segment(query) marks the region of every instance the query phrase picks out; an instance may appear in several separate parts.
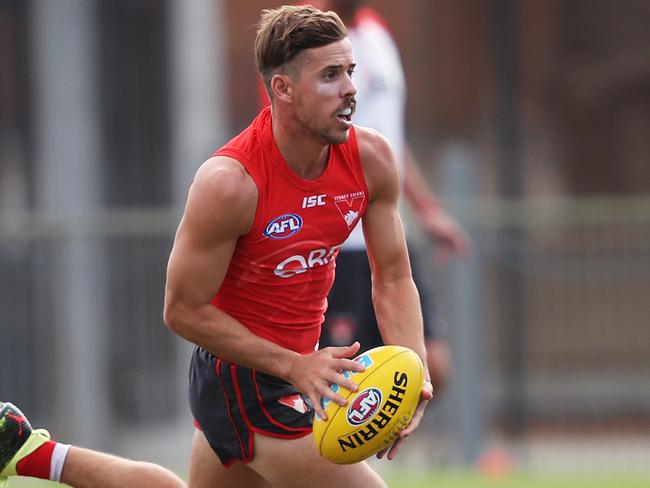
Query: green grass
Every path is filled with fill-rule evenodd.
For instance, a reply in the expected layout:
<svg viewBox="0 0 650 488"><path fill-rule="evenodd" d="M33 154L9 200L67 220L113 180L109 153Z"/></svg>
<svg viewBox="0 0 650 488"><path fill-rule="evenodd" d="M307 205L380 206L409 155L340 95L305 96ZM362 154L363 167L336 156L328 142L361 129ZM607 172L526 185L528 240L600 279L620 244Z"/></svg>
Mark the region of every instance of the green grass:
<svg viewBox="0 0 650 488"><path fill-rule="evenodd" d="M498 478L491 478L471 472L455 472L451 471L427 473L407 472L396 471L384 476L390 488L646 488L650 487L650 473L628 474L611 474L607 473L601 474L532 474L520 473ZM14 478L9 484L9 488L45 488L58 486L51 483L31 480Z"/></svg>
<svg viewBox="0 0 650 488"><path fill-rule="evenodd" d="M449 472L424 474L420 473L392 473L384 477L391 488L512 488L650 488L650 473L634 475L630 474L549 474L520 473L499 477L489 477L473 472Z"/></svg>

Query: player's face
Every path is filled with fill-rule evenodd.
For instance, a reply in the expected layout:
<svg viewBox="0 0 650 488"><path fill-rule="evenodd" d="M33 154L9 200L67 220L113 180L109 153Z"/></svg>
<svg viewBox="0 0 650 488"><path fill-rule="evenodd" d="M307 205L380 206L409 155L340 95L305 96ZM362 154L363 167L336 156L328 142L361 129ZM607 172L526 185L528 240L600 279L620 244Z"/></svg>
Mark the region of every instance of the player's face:
<svg viewBox="0 0 650 488"><path fill-rule="evenodd" d="M355 64L350 41L346 38L323 47L310 49L300 54L304 58L294 84L294 113L302 126L328 144L339 144L345 142L352 124L352 117L356 104L355 98L356 88L351 78Z"/></svg>

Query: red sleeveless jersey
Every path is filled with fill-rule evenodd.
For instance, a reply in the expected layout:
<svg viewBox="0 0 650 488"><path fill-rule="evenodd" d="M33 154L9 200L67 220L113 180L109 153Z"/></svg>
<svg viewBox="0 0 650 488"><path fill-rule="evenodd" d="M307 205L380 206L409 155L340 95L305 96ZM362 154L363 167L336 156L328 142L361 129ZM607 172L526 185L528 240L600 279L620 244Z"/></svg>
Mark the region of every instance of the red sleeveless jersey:
<svg viewBox="0 0 650 488"><path fill-rule="evenodd" d="M330 146L328 162L322 175L315 180L304 180L292 171L276 145L271 129L271 113L268 107L263 109L250 126L214 154L237 159L252 177L258 189L258 201L254 221L249 233L239 238L229 268L222 285L212 301L215 306L237 319L254 333L286 348L305 354L313 351L317 346L327 304L327 296L334 280L335 259L342 244L367 208L368 192L359 157L355 131L353 126L345 143Z"/></svg>

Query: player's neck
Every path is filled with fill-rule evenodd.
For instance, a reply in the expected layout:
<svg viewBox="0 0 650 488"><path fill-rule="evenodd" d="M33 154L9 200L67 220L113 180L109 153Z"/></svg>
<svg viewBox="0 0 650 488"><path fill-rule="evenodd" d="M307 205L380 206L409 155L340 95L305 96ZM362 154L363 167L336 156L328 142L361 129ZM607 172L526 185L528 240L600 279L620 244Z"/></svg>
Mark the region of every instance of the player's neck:
<svg viewBox="0 0 650 488"><path fill-rule="evenodd" d="M304 129L291 124L283 123L282 119L274 117L272 122L273 134L276 143L280 152L286 161L291 170L298 176L304 179L309 180L318 178L324 171L327 164L329 152L329 145L325 144L306 133Z"/></svg>

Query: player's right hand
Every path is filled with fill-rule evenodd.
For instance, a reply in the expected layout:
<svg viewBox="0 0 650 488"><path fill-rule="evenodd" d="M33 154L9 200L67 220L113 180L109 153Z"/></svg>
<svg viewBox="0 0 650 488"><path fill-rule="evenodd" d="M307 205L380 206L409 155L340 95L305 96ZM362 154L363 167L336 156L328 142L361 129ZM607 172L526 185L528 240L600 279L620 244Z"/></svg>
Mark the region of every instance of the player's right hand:
<svg viewBox="0 0 650 488"><path fill-rule="evenodd" d="M388 461L394 459L397 455L401 447L406 441L409 435L412 434L419 425L424 415L424 412L429 402L433 397L433 387L430 381L425 380L423 388L422 388L420 401L412 418L408 426L400 432L395 442L390 446L380 451L376 456L379 459L381 459L387 454Z"/></svg>
<svg viewBox="0 0 650 488"><path fill-rule="evenodd" d="M296 356L290 371L290 375L287 379L297 390L308 397L311 402L316 414L323 420L327 420L327 416L322 406L322 399L326 398L342 406L346 405L347 400L334 392L329 385L336 384L351 391L357 391L358 387L352 380L343 376L342 371L350 371L361 372L366 369L363 365L351 359L357 354L360 348L360 344L356 342L349 346L333 347L327 347L309 354Z"/></svg>

